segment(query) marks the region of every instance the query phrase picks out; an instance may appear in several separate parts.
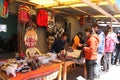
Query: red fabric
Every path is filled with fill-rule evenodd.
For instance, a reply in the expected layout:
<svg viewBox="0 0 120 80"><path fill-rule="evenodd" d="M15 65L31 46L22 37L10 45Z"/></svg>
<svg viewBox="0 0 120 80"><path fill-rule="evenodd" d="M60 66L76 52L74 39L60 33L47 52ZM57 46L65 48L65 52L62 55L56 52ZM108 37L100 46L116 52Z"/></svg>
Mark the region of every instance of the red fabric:
<svg viewBox="0 0 120 80"><path fill-rule="evenodd" d="M8 1L4 0L3 9L3 15L6 16L8 12Z"/></svg>
<svg viewBox="0 0 120 80"><path fill-rule="evenodd" d="M29 12L30 14L30 9L27 5L23 4L24 5L20 5L18 11L18 21L21 23L26 23L30 21L30 16Z"/></svg>
<svg viewBox="0 0 120 80"><path fill-rule="evenodd" d="M42 9L40 10L39 11L37 17L37 25L41 27L44 27L42 26L47 27L48 25L48 12L43 9Z"/></svg>

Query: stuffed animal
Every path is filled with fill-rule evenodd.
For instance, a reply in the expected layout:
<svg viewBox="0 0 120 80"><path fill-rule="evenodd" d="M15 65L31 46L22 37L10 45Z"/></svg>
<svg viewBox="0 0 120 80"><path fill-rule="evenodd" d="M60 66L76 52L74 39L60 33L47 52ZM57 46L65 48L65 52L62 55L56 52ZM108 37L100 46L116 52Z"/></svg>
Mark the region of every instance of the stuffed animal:
<svg viewBox="0 0 120 80"><path fill-rule="evenodd" d="M16 63L13 63L9 64L6 68L6 72L8 76L11 74L15 77L16 75L16 70L18 66Z"/></svg>

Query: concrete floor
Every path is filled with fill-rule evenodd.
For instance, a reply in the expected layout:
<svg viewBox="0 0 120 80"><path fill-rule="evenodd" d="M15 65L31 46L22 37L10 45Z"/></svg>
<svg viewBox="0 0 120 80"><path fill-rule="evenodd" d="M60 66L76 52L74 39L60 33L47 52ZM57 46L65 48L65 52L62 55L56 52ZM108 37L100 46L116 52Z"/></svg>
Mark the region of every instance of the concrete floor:
<svg viewBox="0 0 120 80"><path fill-rule="evenodd" d="M112 65L110 68L109 72L103 73L100 78L99 80L120 80L120 66Z"/></svg>
<svg viewBox="0 0 120 80"><path fill-rule="evenodd" d="M100 79L95 79L95 80L120 80L120 65L119 66L116 66L116 65L111 65L109 72L102 72L101 76L100 76ZM85 78L83 78L83 70L82 69L84 68L82 66L77 66L77 67L75 71L71 72L67 75L67 80L85 80ZM76 79L77 77L80 77L79 79ZM82 78L81 78L82 77Z"/></svg>

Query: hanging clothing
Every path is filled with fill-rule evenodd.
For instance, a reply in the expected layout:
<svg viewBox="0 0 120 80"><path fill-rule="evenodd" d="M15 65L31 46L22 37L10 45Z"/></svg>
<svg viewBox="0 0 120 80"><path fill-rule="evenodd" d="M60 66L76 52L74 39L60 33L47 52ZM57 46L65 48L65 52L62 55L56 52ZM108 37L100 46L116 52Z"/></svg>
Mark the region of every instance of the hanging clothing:
<svg viewBox="0 0 120 80"><path fill-rule="evenodd" d="M8 1L4 0L0 0L0 16L4 17L8 17L8 5L9 5Z"/></svg>
<svg viewBox="0 0 120 80"><path fill-rule="evenodd" d="M54 34L55 39L56 38L60 38L63 33L64 33L64 29L61 27L55 27L53 32Z"/></svg>
<svg viewBox="0 0 120 80"><path fill-rule="evenodd" d="M40 9L38 12L37 17L37 21L36 21L38 26L41 27L47 27L48 25L48 12L43 9Z"/></svg>
<svg viewBox="0 0 120 80"><path fill-rule="evenodd" d="M30 10L29 6L28 6L24 4L20 5L19 4L18 13L18 22L21 23L26 23L30 21Z"/></svg>

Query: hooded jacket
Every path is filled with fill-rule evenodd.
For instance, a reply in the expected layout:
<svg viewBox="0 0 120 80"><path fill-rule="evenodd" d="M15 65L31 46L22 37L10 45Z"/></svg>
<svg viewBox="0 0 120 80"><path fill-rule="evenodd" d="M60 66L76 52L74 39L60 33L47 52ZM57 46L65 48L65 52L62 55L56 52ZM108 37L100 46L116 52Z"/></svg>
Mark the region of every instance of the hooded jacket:
<svg viewBox="0 0 120 80"><path fill-rule="evenodd" d="M98 35L96 34L94 34L89 37L88 38L86 42L88 46L83 48L85 56L85 59L92 60L96 60L97 58L97 53L98 55L97 51L100 40Z"/></svg>

